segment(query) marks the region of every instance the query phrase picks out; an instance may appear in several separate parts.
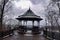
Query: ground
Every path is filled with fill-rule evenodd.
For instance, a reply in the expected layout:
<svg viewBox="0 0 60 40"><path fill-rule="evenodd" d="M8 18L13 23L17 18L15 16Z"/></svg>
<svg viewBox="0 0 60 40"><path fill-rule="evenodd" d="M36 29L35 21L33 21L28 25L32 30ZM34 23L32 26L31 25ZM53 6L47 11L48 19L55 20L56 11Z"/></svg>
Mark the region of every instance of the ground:
<svg viewBox="0 0 60 40"><path fill-rule="evenodd" d="M30 34L26 34L22 35L24 34L18 34L16 31L13 36L9 36L9 37L2 39L5 40L48 40L46 38L39 34L35 35Z"/></svg>

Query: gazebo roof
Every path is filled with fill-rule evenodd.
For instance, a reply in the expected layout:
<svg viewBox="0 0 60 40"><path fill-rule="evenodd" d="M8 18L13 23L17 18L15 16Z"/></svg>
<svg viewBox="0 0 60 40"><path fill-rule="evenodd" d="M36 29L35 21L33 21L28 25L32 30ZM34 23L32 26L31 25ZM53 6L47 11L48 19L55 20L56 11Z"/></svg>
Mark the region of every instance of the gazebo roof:
<svg viewBox="0 0 60 40"><path fill-rule="evenodd" d="M33 11L29 8L30 9L26 11L28 12L26 12L22 15L20 16L34 16L38 17L39 16L35 15Z"/></svg>
<svg viewBox="0 0 60 40"><path fill-rule="evenodd" d="M26 12L22 15L18 16L17 20L18 19L27 19L31 18L29 19L36 18L37 21L38 19L41 20L43 19L39 17L41 16L38 16L35 14L34 13L30 8L26 11L28 12Z"/></svg>

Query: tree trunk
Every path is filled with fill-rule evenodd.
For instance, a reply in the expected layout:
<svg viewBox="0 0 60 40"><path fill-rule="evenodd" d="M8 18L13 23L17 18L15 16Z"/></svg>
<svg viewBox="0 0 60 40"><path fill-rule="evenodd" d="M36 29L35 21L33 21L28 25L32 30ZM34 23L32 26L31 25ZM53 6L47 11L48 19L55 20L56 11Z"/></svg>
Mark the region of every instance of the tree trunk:
<svg viewBox="0 0 60 40"><path fill-rule="evenodd" d="M8 1L9 0L3 0L3 2L1 12L0 24L1 24L0 29L1 32L3 29L3 16L5 5Z"/></svg>

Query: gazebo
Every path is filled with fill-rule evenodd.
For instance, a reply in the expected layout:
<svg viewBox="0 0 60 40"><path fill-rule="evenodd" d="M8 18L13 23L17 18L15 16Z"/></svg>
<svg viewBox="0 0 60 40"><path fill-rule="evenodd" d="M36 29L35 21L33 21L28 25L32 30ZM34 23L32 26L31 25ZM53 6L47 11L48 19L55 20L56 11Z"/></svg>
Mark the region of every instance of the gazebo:
<svg viewBox="0 0 60 40"><path fill-rule="evenodd" d="M27 11L27 13L26 11L23 15L17 16L19 17L15 19L19 20L20 27L19 25L20 34L21 33L26 33L27 29L27 21L32 21L32 29L31 29L33 34L41 33L39 32L40 22L42 19L41 17L40 19L40 16L35 15L33 11L29 8ZM34 24L35 21L37 21L38 25L36 27ZM22 26L22 22L23 20L23 24Z"/></svg>

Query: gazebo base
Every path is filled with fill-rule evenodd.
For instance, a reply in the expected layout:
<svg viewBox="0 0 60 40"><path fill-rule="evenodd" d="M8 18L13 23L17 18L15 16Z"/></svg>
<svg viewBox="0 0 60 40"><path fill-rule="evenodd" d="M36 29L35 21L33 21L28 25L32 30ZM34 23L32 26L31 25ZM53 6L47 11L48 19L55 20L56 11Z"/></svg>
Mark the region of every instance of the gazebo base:
<svg viewBox="0 0 60 40"><path fill-rule="evenodd" d="M23 34L25 34L27 31L28 30L24 27L26 26L19 26L18 33Z"/></svg>
<svg viewBox="0 0 60 40"><path fill-rule="evenodd" d="M32 30L32 34L40 34L39 29L39 27L33 27Z"/></svg>
<svg viewBox="0 0 60 40"><path fill-rule="evenodd" d="M39 29L39 27L37 26L33 26L33 28L32 29L28 29L24 26L20 26L19 30L18 28L18 33L23 34L24 34L29 30L33 31L30 33L32 34L40 34Z"/></svg>
<svg viewBox="0 0 60 40"><path fill-rule="evenodd" d="M18 30L18 33L23 34L27 33L26 32L26 30Z"/></svg>

